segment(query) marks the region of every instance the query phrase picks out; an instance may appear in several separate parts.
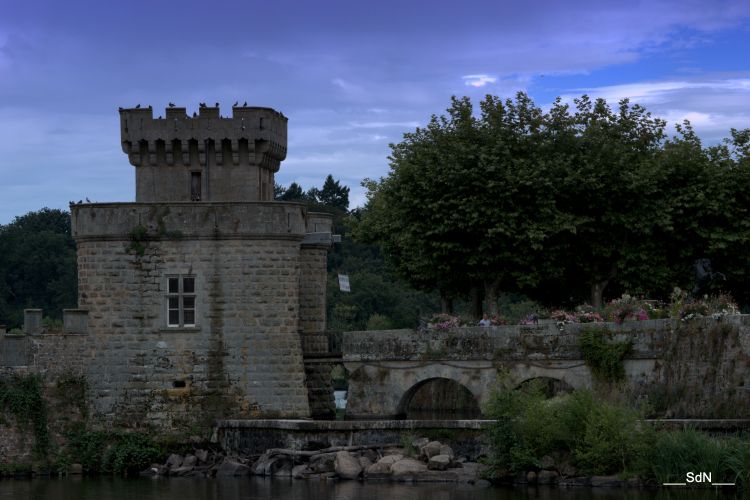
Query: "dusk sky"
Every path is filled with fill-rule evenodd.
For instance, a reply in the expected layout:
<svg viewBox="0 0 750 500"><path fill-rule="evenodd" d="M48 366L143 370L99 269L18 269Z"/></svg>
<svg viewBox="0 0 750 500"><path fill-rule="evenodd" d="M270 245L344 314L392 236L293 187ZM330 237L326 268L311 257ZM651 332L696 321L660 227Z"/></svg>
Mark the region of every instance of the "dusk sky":
<svg viewBox="0 0 750 500"><path fill-rule="evenodd" d="M558 95L571 99L584 93L614 102L626 96L673 124L688 117L707 144L728 136L730 128L750 128L750 0L610 2L600 1L350 1L141 2L0 0L0 224L41 207L67 208L69 200L134 201L134 170L120 148L118 106L153 105L156 117L170 101L196 111L199 102L220 103L225 116L235 101L275 108L289 117L288 156L276 178L284 186L295 180L305 188L320 186L328 172L352 188L352 205L363 203L362 178L384 176L388 170L389 145L447 108L451 95L469 95L476 101L488 93L508 97L522 89L544 108Z"/></svg>

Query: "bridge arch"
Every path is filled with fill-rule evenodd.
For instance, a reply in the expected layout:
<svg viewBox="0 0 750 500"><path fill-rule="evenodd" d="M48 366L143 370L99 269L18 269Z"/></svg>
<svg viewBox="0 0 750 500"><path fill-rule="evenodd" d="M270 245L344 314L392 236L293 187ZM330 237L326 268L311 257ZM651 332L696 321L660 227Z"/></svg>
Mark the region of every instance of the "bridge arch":
<svg viewBox="0 0 750 500"><path fill-rule="evenodd" d="M516 385L515 389L522 389L531 387L533 385L537 385L548 399L560 395L567 394L573 392L574 387L564 380L559 378L547 376L537 376L533 377L527 378Z"/></svg>
<svg viewBox="0 0 750 500"><path fill-rule="evenodd" d="M469 419L475 419L481 417L481 411L478 397L469 388L452 378L440 377L429 377L418 382L405 391L399 402L397 412L397 418L413 420Z"/></svg>

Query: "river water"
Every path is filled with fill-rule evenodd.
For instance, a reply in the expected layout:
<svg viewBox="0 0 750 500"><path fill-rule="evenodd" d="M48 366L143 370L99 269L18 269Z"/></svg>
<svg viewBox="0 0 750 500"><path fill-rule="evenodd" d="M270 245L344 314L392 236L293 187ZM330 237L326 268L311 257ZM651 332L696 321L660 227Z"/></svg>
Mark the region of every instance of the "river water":
<svg viewBox="0 0 750 500"><path fill-rule="evenodd" d="M337 482L288 480L253 477L210 479L184 478L146 478L126 479L108 478L76 478L20 480L0 480L0 500L288 500L367 500L374 499L397 500L515 500L528 499L551 500L600 500L617 499L640 500L663 499L688 499L745 498L736 492L671 490L653 491L598 489L516 488L502 488L494 487L480 488L468 485L440 484L424 484L362 483L354 481Z"/></svg>

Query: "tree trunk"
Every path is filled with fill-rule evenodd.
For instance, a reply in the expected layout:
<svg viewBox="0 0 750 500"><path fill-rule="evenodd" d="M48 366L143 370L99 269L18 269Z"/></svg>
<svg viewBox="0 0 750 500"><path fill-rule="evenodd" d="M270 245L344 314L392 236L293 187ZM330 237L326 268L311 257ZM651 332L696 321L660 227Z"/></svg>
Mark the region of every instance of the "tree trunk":
<svg viewBox="0 0 750 500"><path fill-rule="evenodd" d="M487 307L486 312L491 315L497 315L499 311L498 310L498 286L499 286L497 281L485 281L485 295Z"/></svg>
<svg viewBox="0 0 750 500"><path fill-rule="evenodd" d="M595 308L601 308L603 304L603 292L609 281L608 279L603 281L594 283L591 286L591 305Z"/></svg>
<svg viewBox="0 0 750 500"><path fill-rule="evenodd" d="M470 293L471 297L471 314L473 319L477 320L481 319L483 314L482 295L482 291L480 287L476 286L472 288Z"/></svg>
<svg viewBox="0 0 750 500"><path fill-rule="evenodd" d="M453 314L453 299L449 296L443 292L441 292L441 312L445 314Z"/></svg>

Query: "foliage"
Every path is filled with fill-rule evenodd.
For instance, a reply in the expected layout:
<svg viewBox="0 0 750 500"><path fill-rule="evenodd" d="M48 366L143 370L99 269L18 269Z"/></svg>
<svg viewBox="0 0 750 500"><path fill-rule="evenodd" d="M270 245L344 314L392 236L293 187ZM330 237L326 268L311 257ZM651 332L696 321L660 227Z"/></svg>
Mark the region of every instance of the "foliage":
<svg viewBox="0 0 750 500"><path fill-rule="evenodd" d="M126 249L127 252L132 252L139 257L143 257L145 254L146 246L145 242L147 237L148 229L142 225L138 225L130 231L129 236L130 242Z"/></svg>
<svg viewBox="0 0 750 500"><path fill-rule="evenodd" d="M546 114L523 93L505 101L490 95L480 102L478 116L468 98L453 98L445 115L432 117L427 126L405 134L401 142L393 145L388 177L364 182L369 197L356 230L362 241L379 243L388 261L401 277L422 290L438 289L445 301L484 289L491 314L499 291L522 293L546 304L568 304L589 300L596 308L602 306L604 294L616 296L626 291L665 299L674 285L689 286L693 278L692 265L697 258L711 258L715 269L727 275L726 286L745 304L750 303L750 293L744 285L750 277L750 261L741 257L750 239L750 195L744 188L750 180L750 130L733 131L723 145L704 148L688 122L678 125L676 137L665 138L665 121L652 116L646 109L625 99L612 108L604 100L581 96L572 107L558 99Z"/></svg>
<svg viewBox="0 0 750 500"><path fill-rule="evenodd" d="M42 308L49 317L59 320L62 316L62 309L75 307L77 300L77 273L75 244L71 236L70 225L70 215L63 211L46 208L17 217L9 224L0 226L0 319L0 323L4 323L11 327L19 327L23 322L23 308Z"/></svg>
<svg viewBox="0 0 750 500"><path fill-rule="evenodd" d="M396 277L387 267L377 246L352 239L351 229L360 215L358 209L347 213L349 189L328 174L321 188L311 188L306 191L296 183L290 184L288 188L276 185L276 200L297 201L306 204L310 210L329 212L333 217L334 233L342 235L342 244L337 244L328 254L327 306L328 328L334 330L359 330L372 328L368 324L373 315L382 328L407 328L416 327L420 316L437 308L436 299L429 294L414 290L404 281ZM338 273L349 275L352 292L341 292L338 288Z"/></svg>
<svg viewBox="0 0 750 500"><path fill-rule="evenodd" d="M578 339L584 360L595 376L602 380L612 382L622 380L625 374L623 360L631 348L631 341L611 342L611 333L608 329L600 327L588 327L580 331Z"/></svg>
<svg viewBox="0 0 750 500"><path fill-rule="evenodd" d="M129 433L115 435L114 443L106 449L102 457L102 470L106 472L112 472L116 474L126 474L137 472L144 469L152 463L159 461L163 458L164 452L152 439L148 434L142 434Z"/></svg>
<svg viewBox="0 0 750 500"><path fill-rule="evenodd" d="M55 332L61 332L63 329L63 320L59 319L50 318L49 316L45 316L42 321L42 325L45 330Z"/></svg>
<svg viewBox="0 0 750 500"><path fill-rule="evenodd" d="M82 465L84 473L89 474L105 473L128 474L143 470L152 463L162 460L167 450L149 435L144 433L129 433L87 429L83 423L76 424L66 433L67 447L63 456L69 461L74 460Z"/></svg>
<svg viewBox="0 0 750 500"><path fill-rule="evenodd" d="M744 490L750 482L750 440L748 436L720 437L710 436L691 429L679 431L667 431L659 432L651 446L645 451L641 471L644 476L655 478L659 483L684 481L686 471L701 471L712 472L712 482L726 482L735 483Z"/></svg>
<svg viewBox="0 0 750 500"><path fill-rule="evenodd" d="M35 437L35 441L33 450L38 457L42 458L46 456L50 442L47 418L47 405L43 393L43 383L41 377L37 375L30 375L20 376L16 375L8 379L0 379L0 407L8 408L20 426L31 426Z"/></svg>
<svg viewBox="0 0 750 500"><path fill-rule="evenodd" d="M488 417L494 420L488 431L492 452L491 463L501 474L505 474L540 468L543 456L557 456L562 460L570 460L578 469L591 474L608 474L635 469L649 439L650 430L640 426L638 412L597 400L589 391L577 391L567 395L546 399L540 384L531 384L523 389L501 389L493 392L485 412Z"/></svg>
<svg viewBox="0 0 750 500"><path fill-rule="evenodd" d="M604 316L610 321L620 324L625 321L632 320L642 321L649 319L649 313L646 311L654 310L654 308L649 302L627 294L623 294L619 299L615 299L608 303L604 308Z"/></svg>
<svg viewBox="0 0 750 500"><path fill-rule="evenodd" d="M367 322L366 330L386 330L394 328L392 322L387 316L380 314L376 313L371 315Z"/></svg>

